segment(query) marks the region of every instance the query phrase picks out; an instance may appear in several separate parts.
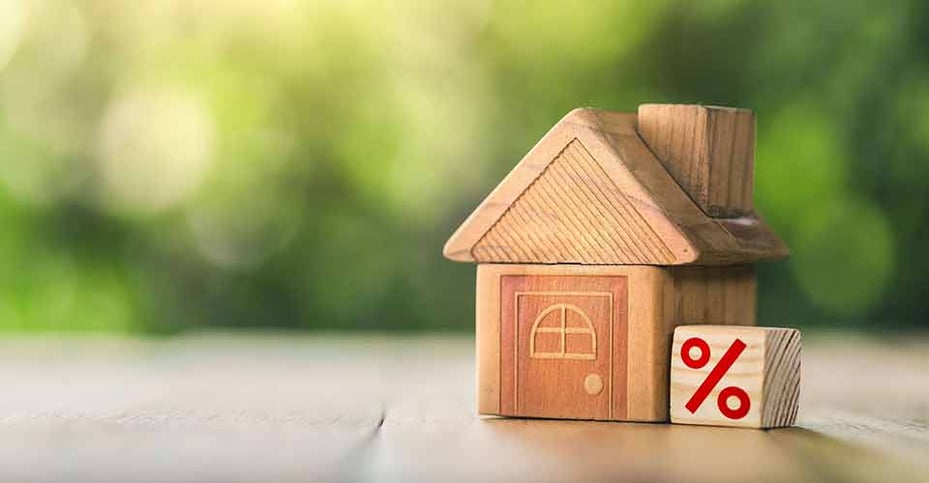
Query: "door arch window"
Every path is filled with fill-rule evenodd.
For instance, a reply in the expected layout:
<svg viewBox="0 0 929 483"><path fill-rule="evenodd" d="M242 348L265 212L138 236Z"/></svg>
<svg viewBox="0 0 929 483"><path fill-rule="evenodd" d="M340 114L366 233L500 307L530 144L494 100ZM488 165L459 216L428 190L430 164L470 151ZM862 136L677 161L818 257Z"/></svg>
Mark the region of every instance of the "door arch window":
<svg viewBox="0 0 929 483"><path fill-rule="evenodd" d="M559 303L551 305L539 313L532 325L530 332L530 358L543 359L570 359L595 360L597 351L597 336L590 319L583 310L573 304Z"/></svg>

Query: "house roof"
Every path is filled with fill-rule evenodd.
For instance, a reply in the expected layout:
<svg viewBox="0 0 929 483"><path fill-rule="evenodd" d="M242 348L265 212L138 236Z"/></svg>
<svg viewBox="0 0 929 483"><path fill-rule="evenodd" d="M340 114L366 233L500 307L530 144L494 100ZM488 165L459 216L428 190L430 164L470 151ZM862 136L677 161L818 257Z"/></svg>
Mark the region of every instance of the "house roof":
<svg viewBox="0 0 929 483"><path fill-rule="evenodd" d="M678 265L692 264L719 265L745 263L786 256L788 248L756 213L732 218L717 218L707 215L669 173L637 133L637 115L580 108L570 112L547 133L462 224L445 244L444 255L451 260L485 263L542 263Z"/></svg>

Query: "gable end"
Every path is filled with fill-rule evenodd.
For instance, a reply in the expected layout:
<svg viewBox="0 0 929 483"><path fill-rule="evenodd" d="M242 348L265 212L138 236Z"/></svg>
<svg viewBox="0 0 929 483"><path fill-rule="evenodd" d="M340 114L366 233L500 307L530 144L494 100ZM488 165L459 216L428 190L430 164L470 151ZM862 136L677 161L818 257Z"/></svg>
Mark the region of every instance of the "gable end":
<svg viewBox="0 0 929 483"><path fill-rule="evenodd" d="M676 257L634 205L615 185L580 140L574 138L567 145L513 203L472 249L472 256L477 262L613 264L617 263L661 265L672 264Z"/></svg>

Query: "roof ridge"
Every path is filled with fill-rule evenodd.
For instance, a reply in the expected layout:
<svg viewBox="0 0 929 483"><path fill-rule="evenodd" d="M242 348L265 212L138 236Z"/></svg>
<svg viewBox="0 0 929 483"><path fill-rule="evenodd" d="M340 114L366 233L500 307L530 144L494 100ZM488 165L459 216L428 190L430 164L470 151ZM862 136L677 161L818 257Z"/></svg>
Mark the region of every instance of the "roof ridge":
<svg viewBox="0 0 929 483"><path fill-rule="evenodd" d="M551 263L675 265L690 264L736 264L787 255L786 247L756 214L732 218L714 218L705 213L658 159L638 132L636 115L589 108L577 108L565 115L523 158L450 237L444 249L445 256L453 260L486 263ZM534 188L549 174L558 160L567 159L570 147L578 144L602 173L584 176L583 162L560 175L558 183L577 186L577 190L562 191L549 185L542 192ZM662 244L671 255L668 259L653 250ZM512 211L519 202L519 213Z"/></svg>

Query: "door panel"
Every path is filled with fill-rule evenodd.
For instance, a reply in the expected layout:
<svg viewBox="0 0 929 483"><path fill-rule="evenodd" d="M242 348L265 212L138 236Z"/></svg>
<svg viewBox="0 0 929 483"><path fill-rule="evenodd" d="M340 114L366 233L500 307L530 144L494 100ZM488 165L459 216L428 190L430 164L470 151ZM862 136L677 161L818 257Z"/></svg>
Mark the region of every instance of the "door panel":
<svg viewBox="0 0 929 483"><path fill-rule="evenodd" d="M504 276L501 281L501 412L505 414L538 417L595 419L622 418L625 414L626 278L605 276Z"/></svg>

